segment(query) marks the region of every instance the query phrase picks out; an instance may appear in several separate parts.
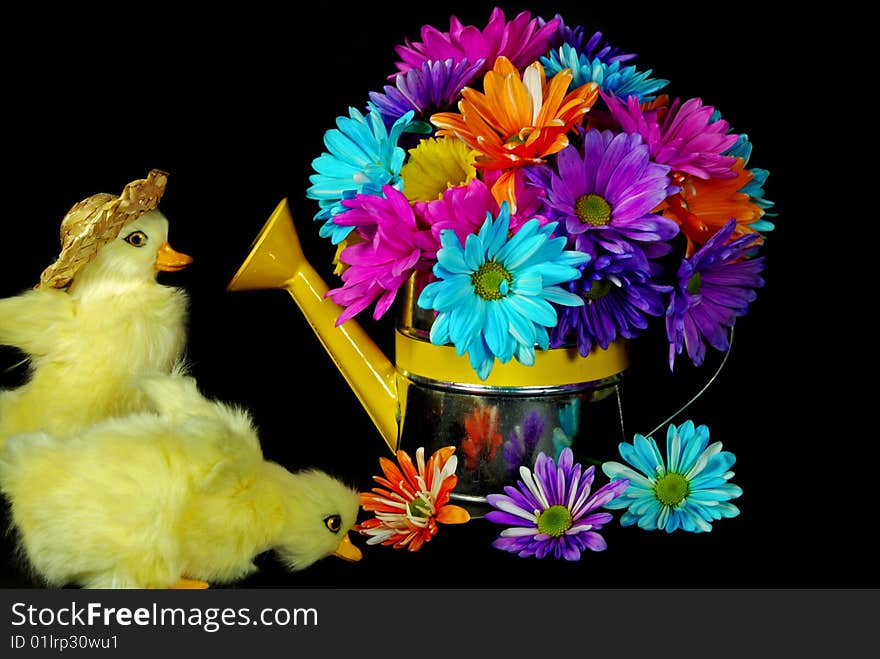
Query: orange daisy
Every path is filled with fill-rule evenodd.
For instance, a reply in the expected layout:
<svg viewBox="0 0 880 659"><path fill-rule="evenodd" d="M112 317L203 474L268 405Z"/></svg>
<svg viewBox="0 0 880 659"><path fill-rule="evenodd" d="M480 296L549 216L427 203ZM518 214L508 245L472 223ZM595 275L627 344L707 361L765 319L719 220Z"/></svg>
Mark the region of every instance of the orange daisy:
<svg viewBox="0 0 880 659"><path fill-rule="evenodd" d="M749 195L741 191L754 177L746 168L744 159L737 158L733 170L736 174L736 178L720 179L702 179L687 174L673 173L674 182L681 187L681 192L666 199L662 208L665 216L677 222L688 241L687 254L692 256L696 247L703 245L732 218L737 219L733 238L758 232L749 226L764 214L764 210L752 201Z"/></svg>
<svg viewBox="0 0 880 659"><path fill-rule="evenodd" d="M439 128L438 135L456 136L479 154L475 163L476 168L503 170L503 174L493 186L493 193L497 199L507 200L515 213L514 172L519 166L543 163L544 158L560 151L568 145L568 131L581 122L598 97L598 85L590 82L566 94L572 78L571 70L565 68L548 81L542 65L538 62L529 65L520 78L520 73L505 56L496 58L493 70L487 72L483 81L484 93L465 87L458 105L459 113L447 112L434 114L430 121Z"/></svg>
<svg viewBox="0 0 880 659"><path fill-rule="evenodd" d="M454 524L467 522L471 518L464 508L449 504L450 494L457 484L455 447L447 446L436 451L425 464L423 446L417 449L415 466L406 451L399 450L396 454L399 467L386 457L379 458L384 475L372 478L383 487L374 487L370 493L360 493L360 504L365 511L376 513L375 517L355 526L355 530L369 537L367 545L380 544L417 551L438 532L437 523Z"/></svg>
<svg viewBox="0 0 880 659"><path fill-rule="evenodd" d="M471 414L464 419L466 435L460 446L465 457L465 466L468 471L476 471L482 463L489 463L494 457L502 443L503 439L498 430L498 411L496 406L476 407Z"/></svg>

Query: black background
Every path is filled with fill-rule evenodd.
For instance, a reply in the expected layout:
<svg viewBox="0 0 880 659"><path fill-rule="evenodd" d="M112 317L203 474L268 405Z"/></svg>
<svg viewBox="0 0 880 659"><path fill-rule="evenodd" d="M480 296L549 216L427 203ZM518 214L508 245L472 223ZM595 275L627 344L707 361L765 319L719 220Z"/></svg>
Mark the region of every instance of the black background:
<svg viewBox="0 0 880 659"><path fill-rule="evenodd" d="M172 174L160 208L170 220L170 243L196 259L189 270L161 277L161 282L186 288L191 298L188 356L204 394L250 408L259 427L266 456L290 468L321 467L366 490L387 448L285 292L226 293L225 288L275 204L288 196L306 254L333 286L330 243L317 237L316 203L305 198L311 161L323 151L322 135L350 105L360 108L394 70L394 45L417 37L424 22L448 30L450 14L484 27L493 4L480 2L346 4L301 2L305 9L265 9L254 3L190 14L160 3L121 15L53 14L50 28L40 15L8 22L4 30L21 38L19 47L5 46L2 156L4 163L0 296L13 295L33 285L58 252L58 222L73 203L96 192L114 192L156 166ZM764 16L757 8L712 9L695 2L628 4L558 2L534 4L500 3L510 18L523 9L603 31L609 41L639 55L636 65L672 82L665 91L683 97L701 96L755 144L750 165L771 170L766 190L780 216L765 248L767 285L737 327L734 349L720 377L683 417L710 425L713 438L737 455L735 480L744 490L739 518L717 522L710 534L646 532L612 523L604 533L610 549L573 563L517 559L488 546L497 529L482 521L446 528L417 554L364 544L364 559L355 565L329 558L301 573L287 574L271 555L258 557L259 573L236 586L280 588L315 587L807 587L879 585L866 536L875 508L867 484L875 477L867 451L876 439L855 420L873 389L849 377L856 369L870 375L870 318L846 319L861 282L852 248L873 219L846 207L846 199L862 194L838 148L863 140L871 119L858 120L858 92L840 81L854 54L835 44L841 33L823 17ZM674 376L668 372L662 323L633 346L634 360L622 390L628 432L647 432L698 390L721 360L715 353L700 370L680 360ZM38 585L15 560L7 560L0 584ZM381 346L391 350L391 318L363 323ZM0 367L14 365L19 355L4 347ZM2 374L0 385L15 386L21 369Z"/></svg>

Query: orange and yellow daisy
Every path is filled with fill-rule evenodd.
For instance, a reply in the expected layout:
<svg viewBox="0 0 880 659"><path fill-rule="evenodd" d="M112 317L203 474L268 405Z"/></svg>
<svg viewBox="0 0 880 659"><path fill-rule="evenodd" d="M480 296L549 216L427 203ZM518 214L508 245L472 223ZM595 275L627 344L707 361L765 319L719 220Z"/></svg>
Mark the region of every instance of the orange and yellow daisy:
<svg viewBox="0 0 880 659"><path fill-rule="evenodd" d="M450 494L457 484L455 448L447 445L433 453L426 463L424 459L424 446L416 449L416 465L405 451L398 450L396 455L399 466L387 458L379 458L384 475L372 477L381 487L374 487L370 493L360 493L361 506L366 511L375 513L375 517L353 527L363 535L369 536L367 545L380 544L417 551L438 532L437 523L451 524L464 523L470 520L469 514L464 508L449 504Z"/></svg>
<svg viewBox="0 0 880 659"><path fill-rule="evenodd" d="M467 470L474 471L480 468L481 464L490 462L494 457L503 440L502 436L498 431L498 411L497 406L478 406L464 420L466 435L461 444L462 451L465 457L465 466Z"/></svg>
<svg viewBox="0 0 880 659"><path fill-rule="evenodd" d="M678 223L687 239L687 256L693 255L696 248L703 245L732 218L737 220L733 238L758 232L748 225L758 220L765 211L752 201L749 195L741 191L754 177L745 167L745 159L737 158L733 169L736 177L723 179L718 178L702 179L688 174L676 173L672 177L676 185L680 186L681 192L667 198L663 205L663 214ZM763 242L760 237L756 244Z"/></svg>
<svg viewBox="0 0 880 659"><path fill-rule="evenodd" d="M566 94L572 78L571 69L563 69L548 81L542 65L537 61L526 68L522 76L507 57L497 57L493 69L487 72L483 81L484 92L465 87L458 105L459 113L445 112L434 114L430 121L439 128L438 135L457 137L478 153L475 166L481 169L500 170L504 172L493 186L493 195L500 201L507 200L515 213L515 170L521 166L544 163L544 158L563 150L569 142L567 133L583 119L598 97L598 86L592 81Z"/></svg>

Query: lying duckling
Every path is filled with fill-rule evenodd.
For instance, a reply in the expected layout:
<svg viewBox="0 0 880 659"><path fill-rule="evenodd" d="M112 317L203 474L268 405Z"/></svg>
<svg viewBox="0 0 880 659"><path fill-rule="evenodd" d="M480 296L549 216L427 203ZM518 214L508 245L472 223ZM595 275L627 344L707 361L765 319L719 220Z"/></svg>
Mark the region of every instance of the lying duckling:
<svg viewBox="0 0 880 659"><path fill-rule="evenodd" d="M255 571L253 557L272 548L291 570L300 570L331 554L358 561L362 552L350 542L347 532L356 520L360 500L356 491L317 469L293 473L262 457L259 441L247 412L202 397L193 379L176 374L147 378L141 386L156 411L105 420L72 437L57 438L42 432L11 437L0 452L0 490L8 499L23 551L34 569L50 587L73 584L89 588L138 588L203 587L240 580Z"/></svg>

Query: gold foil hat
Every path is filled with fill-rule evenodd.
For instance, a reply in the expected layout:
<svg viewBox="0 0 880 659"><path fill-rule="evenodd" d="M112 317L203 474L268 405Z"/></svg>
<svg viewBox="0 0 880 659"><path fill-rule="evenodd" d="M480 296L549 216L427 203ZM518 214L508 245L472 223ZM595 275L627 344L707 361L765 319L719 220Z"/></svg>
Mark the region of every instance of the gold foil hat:
<svg viewBox="0 0 880 659"><path fill-rule="evenodd" d="M61 251L56 261L43 271L38 288L63 288L69 284L79 270L96 256L99 250L118 236L123 226L131 222L146 212L156 209L165 189L168 173L155 169L150 171L146 178L129 182L118 197L107 193L93 195L75 204L65 216L61 224Z"/></svg>

